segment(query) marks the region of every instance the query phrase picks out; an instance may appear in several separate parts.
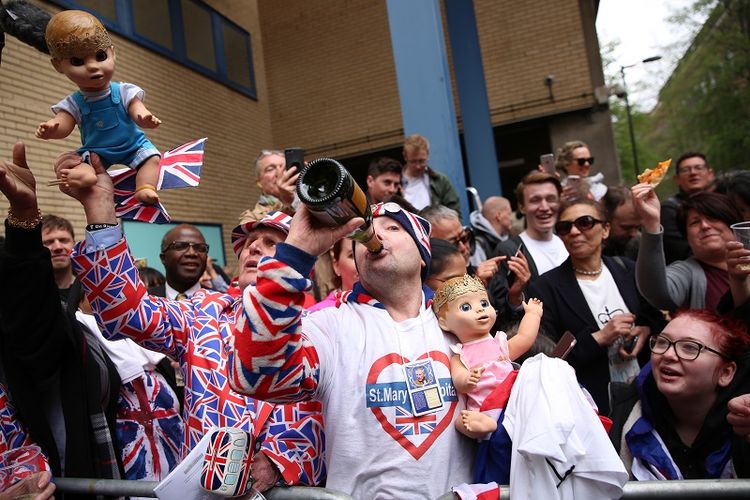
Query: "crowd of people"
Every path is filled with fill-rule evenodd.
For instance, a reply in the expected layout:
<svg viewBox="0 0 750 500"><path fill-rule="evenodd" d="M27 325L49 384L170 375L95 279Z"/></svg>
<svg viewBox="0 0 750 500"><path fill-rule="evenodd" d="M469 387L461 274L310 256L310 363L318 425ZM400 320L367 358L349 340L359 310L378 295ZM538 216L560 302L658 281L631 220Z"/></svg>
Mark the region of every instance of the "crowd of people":
<svg viewBox="0 0 750 500"><path fill-rule="evenodd" d="M489 197L463 220L457 194L447 177L429 164L429 141L415 134L404 139L403 160L376 157L367 169L366 187L374 229L384 248L376 254L344 237L364 222L356 218L340 227L321 226L295 195L297 168L286 168L283 151L262 149L254 165L260 198L244 212L230 235L237 262L226 271L209 257L209 243L196 225L179 224L165 232L159 248L164 273L139 265L131 254L114 209L111 179L96 154L87 159L97 178L93 186L60 185L61 192L80 202L88 225L78 240L69 220L40 212L34 176L20 142L0 165L0 189L10 204L0 258L0 275L6 284L0 303L0 454L29 445L42 449L46 469L22 479L0 495L3 500L23 486L38 490L40 499L54 494L50 476L158 481L165 478L213 427L234 427L256 436L260 445L252 460L251 474L258 492L287 485L324 486L360 498L436 498L459 484L488 481L487 443L507 442L497 482L524 477L512 464L524 435L522 393L535 394L547 383L539 374L553 368L557 385L570 376L575 386L564 386L585 416L587 431L609 436L610 442L585 451L608 465L592 472L582 457L578 465L540 470L553 486L585 472L610 496L624 480L731 478L750 476L750 251L736 241L730 226L748 219L750 180L745 171L716 178L704 154L689 152L676 161L673 178L680 192L661 203L652 184L608 187L602 174L593 174L594 157L585 142L571 141L558 150L556 174L533 168L517 186L514 197L525 228L514 231L511 201L500 196ZM73 152L60 155L54 166L59 177L82 163L82 157ZM554 353L568 362L552 366L541 360ZM601 417L601 429L591 429L590 415Z"/></svg>

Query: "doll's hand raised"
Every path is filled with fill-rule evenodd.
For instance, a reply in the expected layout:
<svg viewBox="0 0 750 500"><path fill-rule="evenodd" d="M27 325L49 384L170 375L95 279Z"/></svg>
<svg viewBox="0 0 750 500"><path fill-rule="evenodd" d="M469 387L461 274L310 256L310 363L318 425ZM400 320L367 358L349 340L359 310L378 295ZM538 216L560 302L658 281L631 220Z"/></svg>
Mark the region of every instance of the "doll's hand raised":
<svg viewBox="0 0 750 500"><path fill-rule="evenodd" d="M528 301L523 303L523 306L525 314L535 314L541 317L543 314L543 302L536 298L530 298Z"/></svg>
<svg viewBox="0 0 750 500"><path fill-rule="evenodd" d="M161 120L159 119L151 113L138 113L136 121L139 127L150 129L155 129L161 124Z"/></svg>
<svg viewBox="0 0 750 500"><path fill-rule="evenodd" d="M471 369L468 373L466 379L466 388L468 392L476 388L477 385L481 378L482 373L485 369L484 366L479 366Z"/></svg>
<svg viewBox="0 0 750 500"><path fill-rule="evenodd" d="M35 133L36 137L42 139L47 140L53 138L54 134L59 129L60 123L54 120L49 120L49 121L41 123L38 127Z"/></svg>

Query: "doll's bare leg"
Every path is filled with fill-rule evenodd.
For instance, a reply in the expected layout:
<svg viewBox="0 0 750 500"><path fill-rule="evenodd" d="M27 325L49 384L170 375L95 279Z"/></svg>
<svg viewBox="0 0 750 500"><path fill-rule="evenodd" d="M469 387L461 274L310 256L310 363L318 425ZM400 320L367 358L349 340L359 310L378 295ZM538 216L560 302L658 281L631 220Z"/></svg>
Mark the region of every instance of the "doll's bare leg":
<svg viewBox="0 0 750 500"><path fill-rule="evenodd" d="M462 410L460 414L455 421L455 426L458 431L467 436L475 439L479 439L493 432L497 429L497 422L492 418L478 411Z"/></svg>
<svg viewBox="0 0 750 500"><path fill-rule="evenodd" d="M85 188L93 186L97 183L97 176L92 166L86 163L80 163L80 164L70 169L65 173L61 173L61 180L72 188Z"/></svg>
<svg viewBox="0 0 750 500"><path fill-rule="evenodd" d="M154 205L160 200L155 187L158 180L160 156L152 156L145 161L138 169L136 175L136 187L135 198L140 202L146 205Z"/></svg>

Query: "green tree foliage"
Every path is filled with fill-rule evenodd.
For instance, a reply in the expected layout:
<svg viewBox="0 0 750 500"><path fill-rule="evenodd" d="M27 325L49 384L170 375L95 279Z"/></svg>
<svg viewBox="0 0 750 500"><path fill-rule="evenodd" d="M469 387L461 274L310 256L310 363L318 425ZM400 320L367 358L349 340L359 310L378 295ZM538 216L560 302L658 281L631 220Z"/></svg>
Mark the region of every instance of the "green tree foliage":
<svg viewBox="0 0 750 500"><path fill-rule="evenodd" d="M698 11L709 9L710 15L660 93L658 105L640 129L646 150L669 152L673 157L687 151L703 151L716 169L750 168L750 89L747 84L750 77L750 0L698 0L691 8L674 16L673 21L685 23Z"/></svg>

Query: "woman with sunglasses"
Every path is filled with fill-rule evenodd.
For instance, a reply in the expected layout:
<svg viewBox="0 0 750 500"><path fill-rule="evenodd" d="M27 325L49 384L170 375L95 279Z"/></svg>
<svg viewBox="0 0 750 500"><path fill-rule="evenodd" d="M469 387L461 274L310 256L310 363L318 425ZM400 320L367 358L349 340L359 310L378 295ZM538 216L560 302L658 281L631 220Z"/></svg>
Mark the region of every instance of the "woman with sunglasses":
<svg viewBox="0 0 750 500"><path fill-rule="evenodd" d="M700 479L746 477L750 476L750 444L733 433L727 418L729 400L746 390L748 383L748 353L750 338L742 324L708 311L691 309L677 314L661 333L650 338L651 360L643 369L635 382L626 388L616 387L614 391L611 438L632 478L638 480Z"/></svg>
<svg viewBox="0 0 750 500"><path fill-rule="evenodd" d="M634 262L602 255L603 244L609 233L609 224L603 207L593 200L583 199L563 205L555 229L569 253L569 258L559 266L540 276L529 288L528 295L540 298L544 303L543 332L557 342L567 330L576 337L576 343L567 359L576 371L579 382L590 392L602 415L609 414L608 386L610 381L631 381L640 371L637 356L644 346L650 333L649 318L644 313L657 314L641 300L635 285Z"/></svg>
<svg viewBox="0 0 750 500"><path fill-rule="evenodd" d="M576 140L567 142L558 150L556 160L556 169L567 175L562 181L563 189L562 199L566 200L580 197L582 193L586 195L590 193L594 200L599 201L607 193L607 187L603 182L604 177L602 173L590 176L590 172L595 160L586 143Z"/></svg>
<svg viewBox="0 0 750 500"><path fill-rule="evenodd" d="M678 210L678 227L687 240L692 253L689 258L666 265L663 244L664 231L660 219L660 202L652 186L646 182L632 187L634 205L642 220L643 231L636 265L638 286L641 293L653 306L663 310L674 311L680 308L707 309L716 312L722 298L730 289L730 279L727 260L727 243L735 241L730 225L742 220L739 212L728 197L720 194L703 192L692 195L683 202Z"/></svg>

